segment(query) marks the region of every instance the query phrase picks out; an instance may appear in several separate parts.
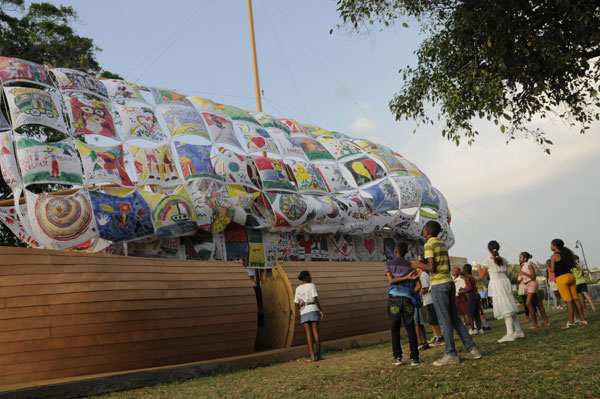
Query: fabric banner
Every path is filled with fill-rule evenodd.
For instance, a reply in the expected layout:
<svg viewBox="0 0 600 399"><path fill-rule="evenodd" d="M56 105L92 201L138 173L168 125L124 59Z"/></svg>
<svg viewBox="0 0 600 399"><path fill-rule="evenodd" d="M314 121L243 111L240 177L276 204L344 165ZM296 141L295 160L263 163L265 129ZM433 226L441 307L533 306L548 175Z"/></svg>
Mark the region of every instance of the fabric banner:
<svg viewBox="0 0 600 399"><path fill-rule="evenodd" d="M16 211L14 206L4 207L0 207L0 220L6 227L10 229L17 238L31 247L36 248L40 247L40 245L32 235L30 231L31 230L27 214L27 205L25 204L20 206L20 215ZM22 220L27 220L27 228ZM20 219L22 215L23 219Z"/></svg>
<svg viewBox="0 0 600 399"><path fill-rule="evenodd" d="M369 234L373 232L374 227L371 221L372 215L370 209L365 204L362 198L358 194L352 193L350 194L339 195L335 197L342 214L342 222L339 229L339 232L353 234Z"/></svg>
<svg viewBox="0 0 600 399"><path fill-rule="evenodd" d="M208 129L199 113L191 104L169 103L165 103L156 107L157 112L164 118L168 129L172 137L175 137L185 135L197 135L209 139Z"/></svg>
<svg viewBox="0 0 600 399"><path fill-rule="evenodd" d="M347 161L343 164L352 175L358 187L361 186L372 181L376 180L385 176L385 171L378 163L366 156L362 156L362 157Z"/></svg>
<svg viewBox="0 0 600 399"><path fill-rule="evenodd" d="M10 125L4 116L4 112L0 112L0 131L9 130L11 129ZM2 110L4 109L3 104L3 96L0 96L0 110Z"/></svg>
<svg viewBox="0 0 600 399"><path fill-rule="evenodd" d="M306 130L313 138L330 137L336 137L334 133L326 129L317 126L311 125L306 125L306 124L302 126L306 129Z"/></svg>
<svg viewBox="0 0 600 399"><path fill-rule="evenodd" d="M25 82L44 85L50 87L54 87L54 86L49 77L46 68L38 64L28 61L16 58L6 57L1 56L0 59L0 80L3 84L15 82Z"/></svg>
<svg viewBox="0 0 600 399"><path fill-rule="evenodd" d="M107 90L108 95L110 99L120 104L124 104L128 101L137 101L147 103L146 99L144 98L138 85L126 81L115 79L101 79L101 81L105 86Z"/></svg>
<svg viewBox="0 0 600 399"><path fill-rule="evenodd" d="M186 187L187 192L193 206L198 228L214 234L222 232L233 220L237 211L230 200L226 188L217 182L208 182L201 180L195 180L189 182Z"/></svg>
<svg viewBox="0 0 600 399"><path fill-rule="evenodd" d="M215 250L215 246L213 242L213 235L209 232L201 230L197 230L193 235L180 237L180 242L181 250L183 253L183 259L188 260L203 260L205 261L213 259L213 254Z"/></svg>
<svg viewBox="0 0 600 399"><path fill-rule="evenodd" d="M345 191L353 189L344 176L340 168L337 164L315 163L314 166L317 172L322 178L329 192L336 193L336 192Z"/></svg>
<svg viewBox="0 0 600 399"><path fill-rule="evenodd" d="M334 137L321 137L317 139L320 143L324 145L327 150L338 160L359 154L363 153L361 149L355 144L348 140L342 139L338 139Z"/></svg>
<svg viewBox="0 0 600 399"><path fill-rule="evenodd" d="M367 262L378 262L383 261L383 242L381 238L377 236L373 235L367 236L354 236L354 245L356 257L356 261Z"/></svg>
<svg viewBox="0 0 600 399"><path fill-rule="evenodd" d="M356 255L354 245L354 241L353 237L348 235L342 234L337 234L329 238L329 244L328 242L329 252L329 260L334 261L346 262L348 261L352 262L356 261Z"/></svg>
<svg viewBox="0 0 600 399"><path fill-rule="evenodd" d="M289 159L285 161L285 163L291 171L295 180L300 193L309 193L325 194L329 192L320 174L318 174L313 165L308 162Z"/></svg>
<svg viewBox="0 0 600 399"><path fill-rule="evenodd" d="M255 118L259 123L261 125L265 128L272 128L280 130L287 134L291 134L291 129L285 124L276 118L270 115L265 114L261 112L255 111L249 111L249 114Z"/></svg>
<svg viewBox="0 0 600 399"><path fill-rule="evenodd" d="M384 166L388 173L392 174L407 175L409 174L406 168L402 163L400 159L394 154L382 151L374 151L370 153L373 158L381 162Z"/></svg>
<svg viewBox="0 0 600 399"><path fill-rule="evenodd" d="M306 195L302 197L309 203L309 208L315 209L315 217L308 222L306 226L306 231L316 234L331 234L337 232L342 221L342 214L336 202L329 196Z"/></svg>
<svg viewBox="0 0 600 399"><path fill-rule="evenodd" d="M129 187L133 187L134 185L125 168L123 146L119 145L110 147L99 147L86 144L76 140L87 184L104 183L113 183L122 186Z"/></svg>
<svg viewBox="0 0 600 399"><path fill-rule="evenodd" d="M214 248L213 259L216 260L226 260L226 251L224 237L223 233L222 232L217 234L213 234L213 240Z"/></svg>
<svg viewBox="0 0 600 399"><path fill-rule="evenodd" d="M108 98L108 93L106 88L102 82L96 78L86 73L77 70L66 68L53 68L51 71L57 81L59 89L63 91L79 91L106 98Z"/></svg>
<svg viewBox="0 0 600 399"><path fill-rule="evenodd" d="M303 151L306 155L309 160L312 161L329 160L334 161L335 159L320 142L312 138L306 137L290 137L290 141L301 147Z"/></svg>
<svg viewBox="0 0 600 399"><path fill-rule="evenodd" d="M249 164L248 159L245 155L240 154L220 146L211 158L211 162L217 175L221 177L229 183L238 184L256 188L256 182L251 179L248 173Z"/></svg>
<svg viewBox="0 0 600 399"><path fill-rule="evenodd" d="M178 237L173 237L169 238L160 238L155 240L149 241L144 240L140 241L136 241L128 243L128 256L142 257L161 258L180 259L180 245Z"/></svg>
<svg viewBox="0 0 600 399"><path fill-rule="evenodd" d="M136 191L132 191L131 193L121 196L112 195L100 192L90 191L89 193L98 227L100 237L107 240L115 242L128 241L149 236L154 234L154 228L152 222L152 211L140 193Z"/></svg>
<svg viewBox="0 0 600 399"><path fill-rule="evenodd" d="M171 194L152 193L147 191L140 192L152 210L152 214L153 222L157 236L162 237L172 237L191 234L197 230L196 218L194 212L194 207L184 187L183 186L178 188Z"/></svg>
<svg viewBox="0 0 600 399"><path fill-rule="evenodd" d="M263 190L290 191L296 191L295 186L290 182L284 167L283 161L276 159L253 155L252 154L251 158L256 166L262 185Z"/></svg>
<svg viewBox="0 0 600 399"><path fill-rule="evenodd" d="M117 111L121 119L123 135L123 140L134 139L139 139L148 140L154 142L165 142L169 137L163 132L153 111L150 107L141 107L121 105L116 105Z"/></svg>
<svg viewBox="0 0 600 399"><path fill-rule="evenodd" d="M134 164L139 185L154 184L164 186L173 186L180 183L180 179L176 167L173 155L169 144L165 144L160 146L151 148L143 148L134 146L130 146L134 160Z"/></svg>
<svg viewBox="0 0 600 399"><path fill-rule="evenodd" d="M36 195L26 190L25 194L27 205L27 211L33 235L42 247L54 249L62 249L71 248L93 239L98 236L98 232L90 201L84 191L79 191L72 195L61 196L47 195Z"/></svg>
<svg viewBox="0 0 600 399"><path fill-rule="evenodd" d="M61 99L57 93L52 93L42 90L34 88L16 87L4 87L12 122L13 130L21 126L30 124L47 126L63 133L68 134L64 119L62 112Z"/></svg>
<svg viewBox="0 0 600 399"><path fill-rule="evenodd" d="M295 136L302 137L310 137L310 135L303 125L293 119L287 118L277 118L288 127L290 131L290 134Z"/></svg>
<svg viewBox="0 0 600 399"><path fill-rule="evenodd" d="M293 194L266 193L274 218L270 228L270 232L287 232L300 230L305 224L315 218L316 215L315 202L309 202L299 195Z"/></svg>
<svg viewBox="0 0 600 399"><path fill-rule="evenodd" d="M0 132L0 168L2 172L2 176L6 184L11 188L22 185L21 176L18 169L14 149L13 141L11 132Z"/></svg>
<svg viewBox="0 0 600 399"><path fill-rule="evenodd" d="M301 234L297 236L297 254L300 261L329 261L329 251L328 240L326 237L306 234Z"/></svg>
<svg viewBox="0 0 600 399"><path fill-rule="evenodd" d="M249 245L247 233L245 228L235 223L231 223L223 232L226 252L226 260L231 261L239 261L243 262L244 266L247 266L249 255Z"/></svg>
<svg viewBox="0 0 600 399"><path fill-rule="evenodd" d="M249 153L255 153L266 152L277 153L277 148L273 140L269 135L266 129L255 124L240 122L236 122L235 125L239 128L246 143L246 148Z"/></svg>
<svg viewBox="0 0 600 399"><path fill-rule="evenodd" d="M263 239L263 244L265 255L265 263L267 268L271 268L276 267L278 263L286 261L295 261L299 260L297 253L298 251L298 244L295 235L290 233L280 233L276 234L265 232L262 233Z"/></svg>
<svg viewBox="0 0 600 399"><path fill-rule="evenodd" d="M220 107L225 114L226 114L234 121L245 122L260 126L260 123L251 115L246 111L240 108L234 106L228 105L220 105Z"/></svg>
<svg viewBox="0 0 600 399"><path fill-rule="evenodd" d="M175 148L178 155L178 161L182 171L184 179L187 180L203 177L211 177L216 179L218 178L211 163L210 155L212 146L210 145L200 145L190 144L179 141L174 141Z"/></svg>
<svg viewBox="0 0 600 399"><path fill-rule="evenodd" d="M184 96L173 91L164 88L158 87L151 87L150 89L156 104L158 105L168 103L174 104L172 103L190 104L190 101Z"/></svg>
<svg viewBox="0 0 600 399"><path fill-rule="evenodd" d="M76 151L70 139L65 140L53 143L46 143L27 137L15 134L17 154L18 161L22 175L24 185L39 183L61 183L82 185L83 181L80 164Z"/></svg>
<svg viewBox="0 0 600 399"><path fill-rule="evenodd" d="M226 115L222 116L215 113L207 112L202 112L202 115L208 126L210 137L212 142L233 146L241 149L242 147L235 133L233 123Z"/></svg>
<svg viewBox="0 0 600 399"><path fill-rule="evenodd" d="M368 198L372 209L374 213L383 213L389 211L398 211L400 205L398 195L394 186L390 179L387 178L367 186L363 186L360 191L364 198Z"/></svg>
<svg viewBox="0 0 600 399"><path fill-rule="evenodd" d="M273 140L278 150L280 155L285 158L289 157L293 157L298 158L307 162L308 158L300 146L295 143L289 140L288 136L283 130L275 128L266 128L269 134Z"/></svg>
<svg viewBox="0 0 600 399"><path fill-rule="evenodd" d="M266 267L266 262L265 251L263 241L263 235L262 230L256 229L246 229L248 240L248 244L249 250L247 267L254 268L261 268L261 269Z"/></svg>
<svg viewBox="0 0 600 399"><path fill-rule="evenodd" d="M112 114L110 110L110 103L102 100L90 100L78 97L65 96L63 96L71 117L75 135L85 135L96 134L111 138L116 139L116 132Z"/></svg>
<svg viewBox="0 0 600 399"><path fill-rule="evenodd" d="M360 148L369 153L377 151L387 152L393 155L393 151L387 147L383 145L375 143L369 140L363 139L354 139L353 142L360 147Z"/></svg>

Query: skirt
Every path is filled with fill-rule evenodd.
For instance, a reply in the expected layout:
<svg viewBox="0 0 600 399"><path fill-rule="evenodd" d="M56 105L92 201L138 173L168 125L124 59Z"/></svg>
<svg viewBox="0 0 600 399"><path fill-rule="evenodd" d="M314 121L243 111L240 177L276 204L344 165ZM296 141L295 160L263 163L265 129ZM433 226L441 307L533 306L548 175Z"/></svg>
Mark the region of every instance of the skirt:
<svg viewBox="0 0 600 399"><path fill-rule="evenodd" d="M488 289L490 293L493 293L492 297L493 301L493 308L494 318L501 319L517 314L518 309L513 296L512 286L507 276L497 278L491 278L489 284Z"/></svg>
<svg viewBox="0 0 600 399"><path fill-rule="evenodd" d="M313 311L305 314L301 314L301 324L303 324L307 322L320 322L321 318L320 317L320 312L318 311Z"/></svg>

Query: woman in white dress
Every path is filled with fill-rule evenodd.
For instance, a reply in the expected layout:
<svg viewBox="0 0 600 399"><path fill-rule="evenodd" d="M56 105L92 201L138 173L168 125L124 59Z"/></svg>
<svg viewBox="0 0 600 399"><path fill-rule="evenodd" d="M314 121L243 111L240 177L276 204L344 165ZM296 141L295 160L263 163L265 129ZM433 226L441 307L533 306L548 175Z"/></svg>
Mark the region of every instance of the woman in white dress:
<svg viewBox="0 0 600 399"><path fill-rule="evenodd" d="M484 260L482 265L477 265L480 279L484 278L488 273L490 278L488 289L488 294L493 300L493 308L494 316L498 319L504 319L507 332L505 336L498 340L498 343L514 341L515 338L523 338L524 334L521 328L517 315L518 308L513 296L513 292L511 283L507 275L508 261L499 255L499 251L500 245L495 241L489 241L488 247L491 257Z"/></svg>

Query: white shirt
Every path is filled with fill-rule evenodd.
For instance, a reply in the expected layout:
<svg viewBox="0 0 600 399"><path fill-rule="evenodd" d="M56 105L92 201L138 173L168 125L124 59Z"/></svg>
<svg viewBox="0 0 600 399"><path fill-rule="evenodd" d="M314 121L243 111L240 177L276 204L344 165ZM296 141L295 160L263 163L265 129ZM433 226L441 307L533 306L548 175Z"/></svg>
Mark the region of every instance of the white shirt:
<svg viewBox="0 0 600 399"><path fill-rule="evenodd" d="M466 289L466 284L464 279L459 275L454 281L456 289L456 296L459 296L459 290L462 289Z"/></svg>
<svg viewBox="0 0 600 399"><path fill-rule="evenodd" d="M319 308L314 304L310 304L306 305L306 303L312 303L314 298L318 296L315 284L311 283L303 283L296 288L294 302L300 304L300 314L303 315L315 311L319 311Z"/></svg>
<svg viewBox="0 0 600 399"><path fill-rule="evenodd" d="M425 288L430 288L431 284L430 283L430 277L428 273L426 272L422 272L419 279L421 283L422 289ZM432 300L430 292L423 294L423 306L426 306L433 303Z"/></svg>

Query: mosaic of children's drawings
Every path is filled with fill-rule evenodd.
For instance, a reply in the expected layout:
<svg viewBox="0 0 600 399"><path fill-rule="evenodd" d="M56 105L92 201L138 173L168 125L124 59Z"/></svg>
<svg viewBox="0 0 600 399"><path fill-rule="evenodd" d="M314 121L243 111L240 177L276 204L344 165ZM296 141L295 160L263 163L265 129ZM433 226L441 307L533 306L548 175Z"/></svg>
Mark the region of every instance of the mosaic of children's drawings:
<svg viewBox="0 0 600 399"><path fill-rule="evenodd" d="M30 247L197 260L236 260L251 268L271 268L284 261L380 261L393 255L394 240L408 241L412 257L416 256L422 243L421 231L426 221L437 220L444 228L440 236L448 246L454 245L448 202L419 168L389 147L295 120L243 109L195 96L187 96L166 88L143 86L121 80L98 78L76 70L44 66L16 58L0 57L0 167L4 181L13 191L13 206L0 206L0 221ZM40 185L58 183L72 188L66 192L48 192Z"/></svg>

